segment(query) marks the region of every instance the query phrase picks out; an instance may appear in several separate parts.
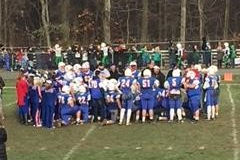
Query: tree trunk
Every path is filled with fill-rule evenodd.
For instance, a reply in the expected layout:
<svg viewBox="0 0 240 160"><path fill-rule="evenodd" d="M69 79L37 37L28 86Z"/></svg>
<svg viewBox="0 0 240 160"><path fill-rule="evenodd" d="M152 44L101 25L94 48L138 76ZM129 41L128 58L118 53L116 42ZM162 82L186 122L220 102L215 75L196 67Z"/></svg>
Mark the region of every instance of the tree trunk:
<svg viewBox="0 0 240 160"><path fill-rule="evenodd" d="M164 41L167 41L169 37L168 36L168 25L166 24L168 24L167 20L168 16L167 11L167 0L164 0Z"/></svg>
<svg viewBox="0 0 240 160"><path fill-rule="evenodd" d="M148 32L148 3L149 5L148 0L142 0L143 6L142 22L141 29L141 42L144 43L142 42L147 42L148 40L148 36L147 38Z"/></svg>
<svg viewBox="0 0 240 160"><path fill-rule="evenodd" d="M129 27L130 13L129 5L127 5L128 10L127 15L127 45L129 42L129 37L130 31Z"/></svg>
<svg viewBox="0 0 240 160"><path fill-rule="evenodd" d="M3 37L2 30L2 26L3 22L2 17L2 0L0 0L0 25L1 23L0 28L0 45L2 43L3 39L3 38L2 35Z"/></svg>
<svg viewBox="0 0 240 160"><path fill-rule="evenodd" d="M230 4L230 0L226 0L225 14L224 25L224 35L223 36L225 40L228 38L229 23L229 14Z"/></svg>
<svg viewBox="0 0 240 160"><path fill-rule="evenodd" d="M104 40L107 44L111 44L111 27L110 29L111 21L110 23L111 17L111 0L104 0L104 9L103 24L103 30Z"/></svg>
<svg viewBox="0 0 240 160"><path fill-rule="evenodd" d="M40 0L41 5L42 9L41 14L42 24L43 22L44 35L46 39L47 46L50 47L51 45L50 37L49 26L49 20L48 5L48 0Z"/></svg>
<svg viewBox="0 0 240 160"><path fill-rule="evenodd" d="M199 39L201 39L205 36L204 33L204 13L203 8L204 4L204 0L198 0L198 4L199 18Z"/></svg>
<svg viewBox="0 0 240 160"><path fill-rule="evenodd" d="M100 10L98 6L100 5L99 2L99 0L95 0L94 2L95 2L96 13L95 14L95 25L98 27L95 27L94 35L94 39L97 40L99 40L99 27L98 29L99 23L99 18Z"/></svg>
<svg viewBox="0 0 240 160"><path fill-rule="evenodd" d="M162 7L161 0L159 0L158 3L158 18L159 16L158 21L158 40L161 41L162 35L162 23L163 25L162 20L162 12L161 5Z"/></svg>
<svg viewBox="0 0 240 160"><path fill-rule="evenodd" d="M8 34L7 30L8 32L8 27L7 29L8 25L7 26L8 22L8 17L7 19L8 15L8 0L5 0L4 11L4 45L7 46L7 38L8 40L7 36L8 38L7 32Z"/></svg>
<svg viewBox="0 0 240 160"><path fill-rule="evenodd" d="M63 41L66 43L68 43L70 38L70 32L69 21L69 17L68 13L69 15L70 0L62 0L61 5L62 9L61 7L62 13L61 19L62 23L62 29Z"/></svg>
<svg viewBox="0 0 240 160"><path fill-rule="evenodd" d="M185 0L181 0L181 22L180 35L180 39L183 44L183 46L186 40L186 5L187 1Z"/></svg>

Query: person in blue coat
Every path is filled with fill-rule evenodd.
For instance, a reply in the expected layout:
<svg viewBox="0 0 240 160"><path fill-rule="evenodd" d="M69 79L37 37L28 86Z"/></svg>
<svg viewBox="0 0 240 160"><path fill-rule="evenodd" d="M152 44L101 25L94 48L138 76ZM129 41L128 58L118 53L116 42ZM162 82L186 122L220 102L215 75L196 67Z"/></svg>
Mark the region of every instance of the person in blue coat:
<svg viewBox="0 0 240 160"><path fill-rule="evenodd" d="M54 128L53 121L54 112L55 106L57 99L57 94L56 90L52 87L52 81L50 80L46 80L44 90L43 88L42 95L42 123L43 127L50 128Z"/></svg>

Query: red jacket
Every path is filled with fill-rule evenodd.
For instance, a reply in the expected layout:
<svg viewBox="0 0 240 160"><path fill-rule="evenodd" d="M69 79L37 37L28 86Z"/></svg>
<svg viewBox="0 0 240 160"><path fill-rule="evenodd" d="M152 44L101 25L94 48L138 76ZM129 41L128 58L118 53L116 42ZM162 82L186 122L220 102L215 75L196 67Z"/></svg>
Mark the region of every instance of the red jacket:
<svg viewBox="0 0 240 160"><path fill-rule="evenodd" d="M22 79L21 80L17 80L16 84L17 98L17 104L18 106L22 106L25 105L25 99L27 95L28 89L28 85L26 81L27 80Z"/></svg>

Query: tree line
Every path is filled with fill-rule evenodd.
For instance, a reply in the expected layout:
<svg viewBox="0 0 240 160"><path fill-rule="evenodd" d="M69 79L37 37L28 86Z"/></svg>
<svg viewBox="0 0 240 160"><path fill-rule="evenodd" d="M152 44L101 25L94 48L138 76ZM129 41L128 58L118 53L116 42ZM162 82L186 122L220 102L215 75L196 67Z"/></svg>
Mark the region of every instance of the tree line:
<svg viewBox="0 0 240 160"><path fill-rule="evenodd" d="M92 43L100 43L104 41L109 44L122 43L127 43L165 42L171 40L184 42L187 41L200 41L205 35L208 39L215 40L240 40L240 12L238 8L240 5L240 0L16 0L0 0L0 44L7 46L51 46L56 43L60 43L67 46L75 43L85 45Z"/></svg>

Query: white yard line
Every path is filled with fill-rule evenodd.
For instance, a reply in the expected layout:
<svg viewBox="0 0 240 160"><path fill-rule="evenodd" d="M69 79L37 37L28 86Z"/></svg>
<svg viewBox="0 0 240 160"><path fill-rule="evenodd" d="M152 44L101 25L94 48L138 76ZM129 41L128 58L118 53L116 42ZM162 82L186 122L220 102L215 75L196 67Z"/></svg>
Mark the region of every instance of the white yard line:
<svg viewBox="0 0 240 160"><path fill-rule="evenodd" d="M16 104L15 100L14 102L9 103L4 105L6 107L8 107L14 104Z"/></svg>
<svg viewBox="0 0 240 160"><path fill-rule="evenodd" d="M235 112L236 108L235 103L233 99L232 94L230 90L230 85L227 85L227 89L229 96L229 97L231 104L232 108L231 113L232 129L233 142L234 146L234 160L238 160L239 150L237 135L236 122L235 116Z"/></svg>
<svg viewBox="0 0 240 160"><path fill-rule="evenodd" d="M12 86L6 86L8 87L4 87L4 89L16 89L16 87Z"/></svg>
<svg viewBox="0 0 240 160"><path fill-rule="evenodd" d="M93 124L91 127L86 133L83 137L76 145L72 147L70 151L67 153L63 159L64 160L68 160L73 154L82 144L82 142L86 140L87 137L88 139L88 137L96 128L95 124L94 126Z"/></svg>

